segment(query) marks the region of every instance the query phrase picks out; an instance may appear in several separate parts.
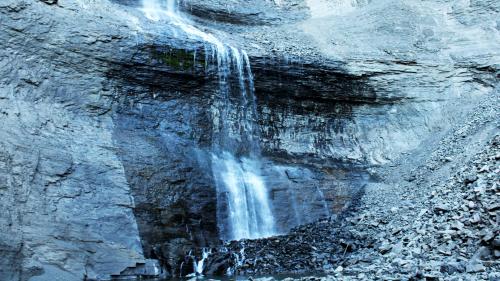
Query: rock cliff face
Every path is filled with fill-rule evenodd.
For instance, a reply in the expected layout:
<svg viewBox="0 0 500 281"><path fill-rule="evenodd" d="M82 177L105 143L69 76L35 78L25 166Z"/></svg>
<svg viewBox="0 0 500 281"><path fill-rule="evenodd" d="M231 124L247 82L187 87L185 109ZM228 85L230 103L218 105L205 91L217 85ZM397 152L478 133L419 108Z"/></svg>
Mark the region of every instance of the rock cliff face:
<svg viewBox="0 0 500 281"><path fill-rule="evenodd" d="M205 56L205 43L191 38L170 23L149 21L138 8L139 1L61 0L57 1L3 0L0 4L0 280L104 280L116 275L133 275L136 268L154 275L188 273L193 270L179 267L190 249L219 245L216 198L209 154L211 148L213 119L212 110L218 91L216 64ZM362 191L364 186L380 179L371 172L373 167L387 165L439 137L486 95L498 95L499 43L498 1L373 1L263 1L207 1L185 0L181 6L199 28L213 34L229 45L248 51L254 76L264 170L279 232L285 233L295 226L343 212Z"/></svg>

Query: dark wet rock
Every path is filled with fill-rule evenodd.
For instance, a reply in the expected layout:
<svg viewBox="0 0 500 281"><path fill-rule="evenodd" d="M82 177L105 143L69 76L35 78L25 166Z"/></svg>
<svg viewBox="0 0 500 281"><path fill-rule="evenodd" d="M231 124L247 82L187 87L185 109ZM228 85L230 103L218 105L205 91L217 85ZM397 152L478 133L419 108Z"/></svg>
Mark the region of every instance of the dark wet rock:
<svg viewBox="0 0 500 281"><path fill-rule="evenodd" d="M163 271L163 269L159 264L158 260L147 259L142 263L137 264L136 266L130 267L121 272L116 277L122 278L124 279L128 278L132 279L139 276L143 278L152 278L160 276L165 277L167 273Z"/></svg>
<svg viewBox="0 0 500 281"><path fill-rule="evenodd" d="M278 6L274 1L262 0L258 0L250 2L241 0L228 2L219 0L206 1L196 0L185 0L183 6L185 11L190 14L206 21L228 23L239 25L272 25L290 23L306 18L309 13L308 9L304 1L296 0L288 1L284 1Z"/></svg>
<svg viewBox="0 0 500 281"><path fill-rule="evenodd" d="M59 0L41 0L41 1L50 5L57 4L57 1Z"/></svg>

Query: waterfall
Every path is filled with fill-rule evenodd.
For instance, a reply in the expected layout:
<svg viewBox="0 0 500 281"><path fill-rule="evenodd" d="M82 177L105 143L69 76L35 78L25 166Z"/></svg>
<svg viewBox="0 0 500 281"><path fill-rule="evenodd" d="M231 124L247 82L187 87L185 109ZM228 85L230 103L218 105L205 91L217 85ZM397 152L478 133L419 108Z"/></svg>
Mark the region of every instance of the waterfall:
<svg viewBox="0 0 500 281"><path fill-rule="evenodd" d="M213 172L216 182L218 191L219 213L219 219L221 232L225 239L236 240L244 238L257 238L275 235L274 222L265 181L260 174L262 168L258 129L255 125L257 118L256 104L254 92L253 77L248 56L245 52L234 48L229 48L228 68L236 70L237 78L232 87L225 84L221 86L221 95L214 106L214 110L217 121L214 125L214 132L212 162ZM239 88L237 92L230 91L235 88Z"/></svg>
<svg viewBox="0 0 500 281"><path fill-rule="evenodd" d="M229 213L227 229L230 233L227 233L229 239L256 238L271 236L275 233L274 226L274 222L267 194L265 183L259 173L261 168L259 161L255 158L237 158L225 150L220 156L213 155L214 170L214 174L220 190L219 194L226 196L228 213Z"/></svg>
<svg viewBox="0 0 500 281"><path fill-rule="evenodd" d="M188 255L193 261L193 272L185 276L188 277L203 276L203 271L205 268L205 263L209 257L212 253L212 250L208 248L203 248L202 251L201 257L198 261L196 257L192 255L192 251L189 252ZM184 264L184 262L182 262L180 267L180 271L182 274L182 268ZM183 276L178 276L181 277Z"/></svg>
<svg viewBox="0 0 500 281"><path fill-rule="evenodd" d="M211 249L203 249L201 259L198 261L194 261L194 270L195 274L200 275L202 275L204 267L204 263L211 253Z"/></svg>
<svg viewBox="0 0 500 281"><path fill-rule="evenodd" d="M265 181L260 174L262 168L258 129L255 125L257 118L257 114L253 78L249 58L245 51L226 45L214 36L198 29L179 11L176 0L143 0L142 10L149 19L155 21L167 21L176 26L191 38L199 39L207 43L206 56L209 49L217 62L219 78L219 92L214 98L214 105L212 109L213 121L212 172L216 183L217 193L217 213L220 231L223 239L232 240L266 237L275 234L274 220Z"/></svg>

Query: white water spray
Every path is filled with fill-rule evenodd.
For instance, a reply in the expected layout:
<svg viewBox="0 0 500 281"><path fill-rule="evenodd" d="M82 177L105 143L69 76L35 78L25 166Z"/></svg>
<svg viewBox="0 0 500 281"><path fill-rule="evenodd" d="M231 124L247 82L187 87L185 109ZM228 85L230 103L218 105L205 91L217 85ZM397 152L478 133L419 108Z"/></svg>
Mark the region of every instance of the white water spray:
<svg viewBox="0 0 500 281"><path fill-rule="evenodd" d="M179 11L178 7L177 0L142 0L142 10L148 19L155 21L168 21L186 33L185 34L191 38L198 39L208 43L216 48L218 57L223 58L227 57L226 54L226 49L223 43L214 36L197 28Z"/></svg>
<svg viewBox="0 0 500 281"><path fill-rule="evenodd" d="M236 240L244 238L254 238L267 237L275 234L273 217L269 203L268 193L266 188L265 183L259 173L261 167L258 160L247 158L238 159L228 152L223 152L221 156L217 156L213 155L214 170L217 170L216 179L219 184L226 192L229 215L228 222L229 222L230 238Z"/></svg>
<svg viewBox="0 0 500 281"><path fill-rule="evenodd" d="M204 264L207 259L211 253L211 250L209 249L203 249L202 254L202 258L198 261L194 261L194 265L193 263L195 273L198 275L202 275L203 274Z"/></svg>

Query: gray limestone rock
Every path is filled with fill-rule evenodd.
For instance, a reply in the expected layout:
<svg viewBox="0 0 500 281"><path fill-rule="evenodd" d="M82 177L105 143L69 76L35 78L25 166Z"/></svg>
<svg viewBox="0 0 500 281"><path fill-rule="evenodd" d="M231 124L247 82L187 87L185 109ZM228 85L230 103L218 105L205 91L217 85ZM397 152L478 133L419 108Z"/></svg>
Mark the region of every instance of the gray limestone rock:
<svg viewBox="0 0 500 281"><path fill-rule="evenodd" d="M114 276L152 274L159 265L166 275L193 271L180 268L191 249L220 244L216 200L210 160L216 96L219 88L216 63L205 59L205 42L181 32L176 24L149 21L139 9L139 1L23 0L3 0L0 4L0 197L0 280L105 280ZM182 9L200 29L210 32L229 45L246 49L254 72L260 140L265 172L280 232L294 231L291 239L255 242L262 249L278 249L283 255L265 255L267 272L293 269L296 273L316 268L334 269L338 258L353 252L360 246L349 239L377 246L374 238L359 232L345 233L322 222L308 230L297 226L333 216L342 225L344 211L349 210L366 188L375 188L378 200L389 200L389 186L368 170L403 158L411 162L408 152L423 151L486 96L498 94L499 39L498 28L498 1L361 1L328 10L307 1L283 1L282 6L269 1L192 1L185 1ZM368 223L360 218L357 224L368 229L384 228L392 219L378 217ZM332 253L311 265L313 253L320 250ZM213 261L215 272L226 268L223 257ZM428 166L436 170L448 169L456 158L452 161ZM304 239L322 240L331 239L317 246L304 244ZM412 267L405 259L398 260L397 267ZM478 224L490 221L474 215L473 222ZM483 268L475 263L466 271L475 272ZM467 139L467 127L455 132ZM482 187L476 196L490 192ZM437 241L424 241L432 248ZM279 265L293 259L294 265ZM367 219L384 212L372 212ZM249 247L249 261L255 252ZM247 273L255 265L246 264ZM493 102L481 112L496 106Z"/></svg>

